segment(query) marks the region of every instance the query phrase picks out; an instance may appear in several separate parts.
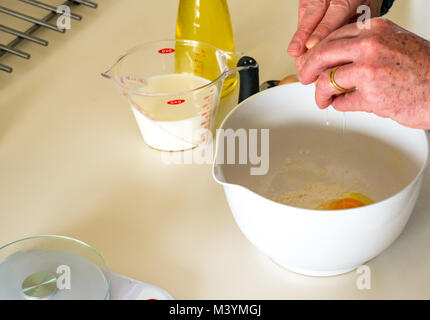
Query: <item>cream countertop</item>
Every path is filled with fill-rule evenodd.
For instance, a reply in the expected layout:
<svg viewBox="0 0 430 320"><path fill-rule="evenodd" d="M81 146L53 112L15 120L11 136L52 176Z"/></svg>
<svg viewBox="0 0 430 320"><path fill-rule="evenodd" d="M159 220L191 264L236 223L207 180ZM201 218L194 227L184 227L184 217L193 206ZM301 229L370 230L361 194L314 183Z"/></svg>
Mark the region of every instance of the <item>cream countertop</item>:
<svg viewBox="0 0 430 320"><path fill-rule="evenodd" d="M82 22L72 22L72 29L64 35L50 31L41 31L36 35L49 39L50 45L47 49L27 42L18 48L32 53L32 60L25 61L9 56L2 58L2 63L12 65L15 69L13 74L0 73L0 244L31 235L44 234L61 234L81 239L101 251L113 271L160 286L179 299L212 298L271 299L306 298L430 298L430 272L428 196L430 192L430 176L426 178L417 207L404 233L394 245L368 264L372 270L372 290L362 292L355 287L357 275L352 273L332 278L313 278L301 276L282 269L260 253L246 240L235 224L220 186L213 181L208 165L163 165L158 152L150 149L143 142L132 113L114 85L100 77L100 73L122 52L140 42L174 37L177 1L103 0L97 10L81 7L75 11L85 16ZM296 26L297 0L233 0L229 2L237 48L256 58L260 64L261 80L278 79L295 71L293 59L287 56L286 48ZM398 0L388 17L405 27L430 39L430 21L427 16L430 6L427 0ZM221 114L225 114L234 104L236 97L232 96L223 102ZM11 8L12 0L7 0L5 4Z"/></svg>

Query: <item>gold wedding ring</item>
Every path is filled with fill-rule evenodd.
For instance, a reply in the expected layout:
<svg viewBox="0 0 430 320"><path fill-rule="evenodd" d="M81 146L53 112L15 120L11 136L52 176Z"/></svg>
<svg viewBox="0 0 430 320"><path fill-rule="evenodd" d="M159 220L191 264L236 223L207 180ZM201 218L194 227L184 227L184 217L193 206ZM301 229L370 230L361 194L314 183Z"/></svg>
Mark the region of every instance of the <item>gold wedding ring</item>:
<svg viewBox="0 0 430 320"><path fill-rule="evenodd" d="M356 91L356 87L348 89L346 89L340 86L336 83L334 78L335 76L336 71L338 70L340 66L337 66L331 70L330 77L330 83L332 86L334 88L340 92L340 94L350 93Z"/></svg>

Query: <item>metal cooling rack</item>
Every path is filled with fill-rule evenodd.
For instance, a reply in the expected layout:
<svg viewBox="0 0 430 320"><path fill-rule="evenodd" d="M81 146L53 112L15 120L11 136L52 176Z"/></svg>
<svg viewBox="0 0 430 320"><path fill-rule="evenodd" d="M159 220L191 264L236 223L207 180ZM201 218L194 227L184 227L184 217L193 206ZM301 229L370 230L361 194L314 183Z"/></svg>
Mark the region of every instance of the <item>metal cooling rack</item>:
<svg viewBox="0 0 430 320"><path fill-rule="evenodd" d="M57 11L57 7L43 2L32 0L15 0L33 6L43 9L49 12L47 15L40 19L38 19L20 12L2 6L0 1L0 22L1 20L1 15L5 14L34 24L25 31L20 31L10 27L0 24L0 31L14 35L17 37L7 44L0 44L0 57L6 54L12 54L24 59L29 59L32 57L29 53L16 49L16 46L24 40L30 41L43 46L48 46L48 41L31 35L40 28L46 28L57 32L64 33L65 30L59 28L55 25L49 22L50 20L61 15ZM78 5L84 5L94 9L97 8L97 4L91 1L81 0L68 0L62 4L71 7ZM12 74L13 68L9 66L0 63L0 71L4 71ZM82 20L82 16L76 14L70 13L70 18L78 21Z"/></svg>

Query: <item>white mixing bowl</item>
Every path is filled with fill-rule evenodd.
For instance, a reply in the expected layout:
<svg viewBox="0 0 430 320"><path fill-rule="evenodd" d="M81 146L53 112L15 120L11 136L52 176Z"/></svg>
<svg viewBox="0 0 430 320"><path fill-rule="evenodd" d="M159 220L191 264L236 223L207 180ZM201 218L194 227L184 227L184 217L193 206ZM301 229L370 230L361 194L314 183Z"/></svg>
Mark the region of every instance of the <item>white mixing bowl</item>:
<svg viewBox="0 0 430 320"><path fill-rule="evenodd" d="M391 245L402 232L412 212L418 196L428 156L428 140L425 132L404 127L391 120L379 118L372 114L357 112L346 114L346 133L354 133L352 137L342 138L342 120L343 114L331 109L327 111L319 110L314 101L314 87L291 84L270 89L248 98L233 110L223 122L222 129L257 128L270 128L270 172L263 176L251 176L248 171L254 164L214 164L213 173L216 181L222 185L235 220L243 233L253 245L286 269L302 274L316 276L328 276L346 273L369 261ZM303 209L286 205L270 199L270 192L277 192L274 176L282 167L283 160L302 143L306 155L323 146L328 150L328 158L339 159L348 167L348 162L368 181L370 194L377 203L354 209L330 211ZM338 140L330 142L324 134L327 118L337 128ZM279 188L288 186L289 180L285 178L284 185L278 183ZM221 148L217 139L217 154ZM360 141L354 135L365 140ZM334 150L337 145L340 149Z"/></svg>

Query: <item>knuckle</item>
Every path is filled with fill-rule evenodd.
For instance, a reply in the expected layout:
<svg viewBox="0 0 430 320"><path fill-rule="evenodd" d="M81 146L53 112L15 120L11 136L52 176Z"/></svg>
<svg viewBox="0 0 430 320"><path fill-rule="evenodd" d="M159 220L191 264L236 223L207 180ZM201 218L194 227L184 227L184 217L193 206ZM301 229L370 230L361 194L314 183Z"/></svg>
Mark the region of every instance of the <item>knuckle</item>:
<svg viewBox="0 0 430 320"><path fill-rule="evenodd" d="M376 52L380 50L383 42L383 38L378 34L374 34L361 40L360 47L366 52L372 55L376 53Z"/></svg>
<svg viewBox="0 0 430 320"><path fill-rule="evenodd" d="M324 45L322 45L318 48L312 52L309 59L313 61L322 61L323 55L324 50L325 52L326 47L325 43Z"/></svg>
<svg viewBox="0 0 430 320"><path fill-rule="evenodd" d="M368 83L374 80L377 76L378 72L378 68L375 66L371 64L367 64L360 67L361 71L361 73L364 80L365 78L365 82Z"/></svg>
<svg viewBox="0 0 430 320"><path fill-rule="evenodd" d="M305 39L310 35L312 31L310 26L305 25L301 25L296 33L294 37L298 38L303 41Z"/></svg>
<svg viewBox="0 0 430 320"><path fill-rule="evenodd" d="M317 82L316 87L315 95L316 101L319 107L327 107L330 99L332 95L331 96L330 82L329 84L330 71L325 71L319 75Z"/></svg>
<svg viewBox="0 0 430 320"><path fill-rule="evenodd" d="M305 14L306 10L306 8L305 7L301 7L300 9L299 7L299 16L301 17Z"/></svg>
<svg viewBox="0 0 430 320"><path fill-rule="evenodd" d="M311 6L319 7L328 6L330 2L330 0L311 0L309 4Z"/></svg>
<svg viewBox="0 0 430 320"><path fill-rule="evenodd" d="M307 84L307 78L308 76L306 70L303 68L299 73L299 78L298 76L300 83L305 84Z"/></svg>
<svg viewBox="0 0 430 320"><path fill-rule="evenodd" d="M389 20L385 18L380 18L374 18L372 22L372 27L377 27L375 28L382 29L391 26L392 22Z"/></svg>
<svg viewBox="0 0 430 320"><path fill-rule="evenodd" d="M313 79L312 80L313 74L312 76L312 71L305 67L300 71L299 76L299 81L303 84L308 85L306 84L311 84Z"/></svg>
<svg viewBox="0 0 430 320"><path fill-rule="evenodd" d="M329 104L329 103L325 96L320 92L316 91L315 97L315 101L319 108L326 108Z"/></svg>
<svg viewBox="0 0 430 320"><path fill-rule="evenodd" d="M312 32L315 26L313 24L309 23L309 15L306 19L306 17L301 20L298 26L297 33L296 31L296 36L309 36Z"/></svg>
<svg viewBox="0 0 430 320"><path fill-rule="evenodd" d="M333 44L329 42L322 42L318 45L319 46L312 49L308 60L314 61L317 62L323 62L328 59L327 58L327 54L330 53L333 47Z"/></svg>
<svg viewBox="0 0 430 320"><path fill-rule="evenodd" d="M342 0L332 0L330 3L330 7L338 11L346 12L350 13L352 10L350 1Z"/></svg>
<svg viewBox="0 0 430 320"><path fill-rule="evenodd" d="M315 52L308 58L309 63L306 64L305 67L312 68L318 68L320 63L321 63L324 61L322 53L319 51Z"/></svg>
<svg viewBox="0 0 430 320"><path fill-rule="evenodd" d="M326 90L330 86L329 82L330 80L330 76L331 70L326 70L328 71L323 72L319 75L317 87L318 88L321 90Z"/></svg>
<svg viewBox="0 0 430 320"><path fill-rule="evenodd" d="M321 22L315 31L315 33L317 36L324 37L328 35L332 32L333 28L328 22L323 22L325 21Z"/></svg>
<svg viewBox="0 0 430 320"><path fill-rule="evenodd" d="M307 5L307 1L305 1L301 0L299 4L299 12L304 13L306 9Z"/></svg>
<svg viewBox="0 0 430 320"><path fill-rule="evenodd" d="M297 58L295 62L296 68L296 69L300 71L302 68L302 62L298 59Z"/></svg>
<svg viewBox="0 0 430 320"><path fill-rule="evenodd" d="M300 72L299 75L299 82L304 85L305 85L309 84L305 81L305 77L306 77L304 73L302 72Z"/></svg>

